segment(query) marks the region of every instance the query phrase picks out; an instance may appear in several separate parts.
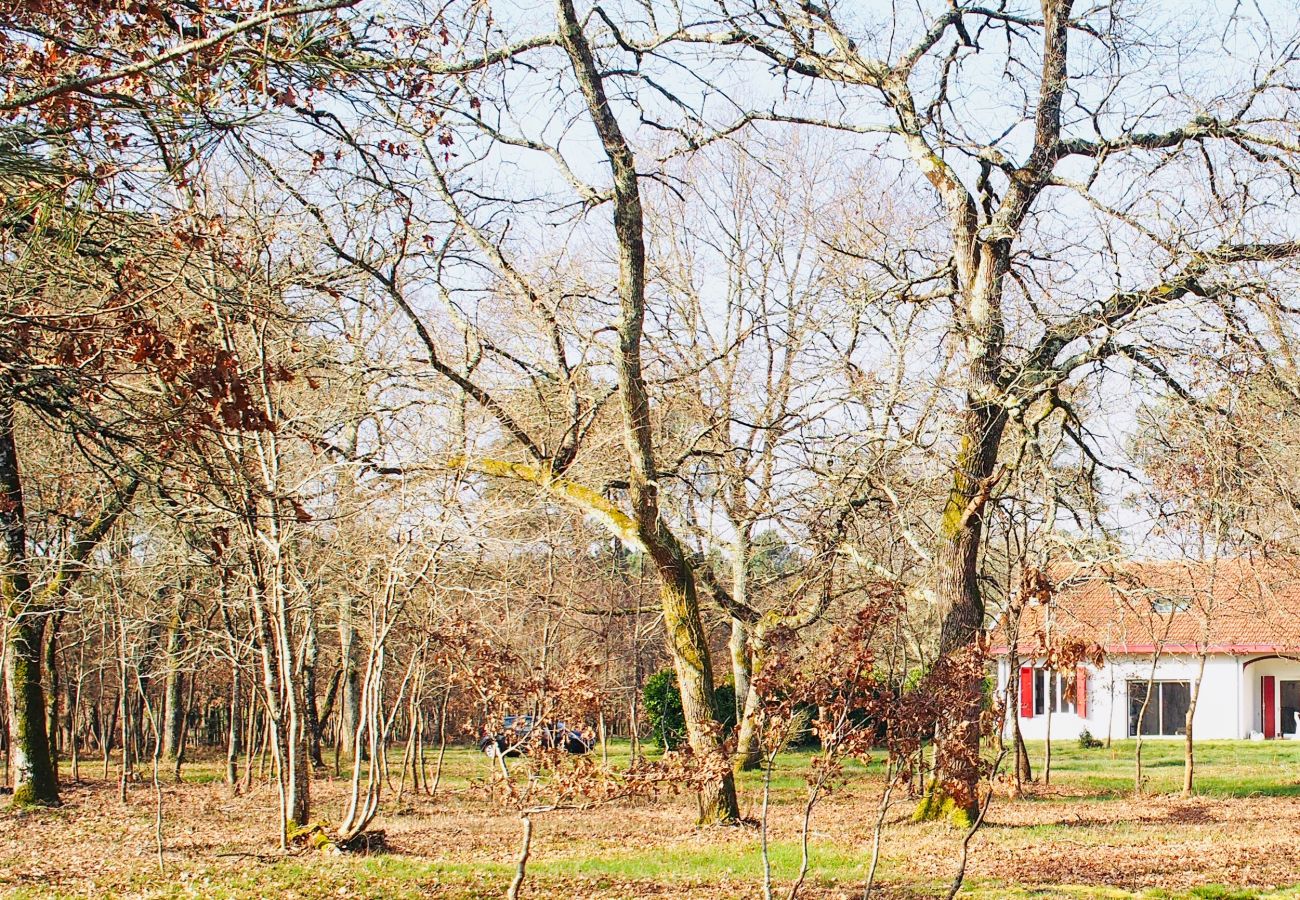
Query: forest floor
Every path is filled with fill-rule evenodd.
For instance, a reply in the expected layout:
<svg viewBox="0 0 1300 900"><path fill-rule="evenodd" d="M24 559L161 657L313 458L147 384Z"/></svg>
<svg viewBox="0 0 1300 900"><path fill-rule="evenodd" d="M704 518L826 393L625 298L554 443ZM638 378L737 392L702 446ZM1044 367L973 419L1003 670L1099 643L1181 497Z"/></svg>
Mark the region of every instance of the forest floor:
<svg viewBox="0 0 1300 900"><path fill-rule="evenodd" d="M378 897L495 898L503 896L514 870L520 837L520 820L470 789L471 781L487 775L487 760L470 749L450 750L437 797L386 794L377 826L386 832L388 852L369 856L338 856L307 849L282 855L276 848L276 790L265 783L236 798L220 780L220 763L201 761L187 766L183 784L162 784L163 857L160 869L155 836L156 797L151 782L133 784L123 805L114 776L102 781L102 766L83 762L81 784L65 784L63 808L30 812L0 811L0 895L22 897ZM1143 797L1132 793L1132 743L1085 752L1073 744L1054 747L1051 786L1036 784L1022 800L995 799L986 825L971 843L964 897L1300 898L1300 742L1201 744L1198 796L1181 799L1182 744L1149 740L1144 753L1149 780ZM554 812L537 817L524 898L755 898L761 896L762 862L758 827L695 828L690 797L632 801L587 812ZM811 869L801 898L860 898L882 784L878 773L855 766L845 784L815 808L810 833ZM961 835L944 824L912 824L907 803L891 811L883 838L877 897L943 896L957 864ZM770 855L777 896L784 896L800 864L799 829L810 753L783 754L771 780ZM313 783L313 802L321 819L338 818L345 798L346 781L322 777ZM757 816L762 792L761 775L748 775L740 782L745 815ZM1030 746L1037 765L1042 746Z"/></svg>

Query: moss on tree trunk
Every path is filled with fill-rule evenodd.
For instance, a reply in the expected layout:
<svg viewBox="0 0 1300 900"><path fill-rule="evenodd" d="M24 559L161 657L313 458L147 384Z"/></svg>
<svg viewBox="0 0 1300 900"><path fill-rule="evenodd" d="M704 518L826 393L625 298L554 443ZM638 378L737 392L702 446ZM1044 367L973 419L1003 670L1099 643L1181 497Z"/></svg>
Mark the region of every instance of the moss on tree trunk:
<svg viewBox="0 0 1300 900"><path fill-rule="evenodd" d="M23 618L10 629L7 655L11 721L10 726L11 755L14 774L13 803L18 806L58 805L60 801L57 781L46 729L46 705L41 680L44 621L39 618Z"/></svg>
<svg viewBox="0 0 1300 900"><path fill-rule="evenodd" d="M680 690L688 742L693 752L703 759L722 753L722 738L716 718L713 679L707 639L700 617L693 581L678 553L664 553L658 560L662 579L661 596L665 623L670 639L670 646ZM701 788L699 796L699 824L736 821L740 818L733 776L728 768L717 780L711 780Z"/></svg>
<svg viewBox="0 0 1300 900"><path fill-rule="evenodd" d="M934 588L943 616L940 635L940 658L934 669L940 682L950 681L944 689L948 701L937 728L935 781L915 812L916 819L948 819L959 825L977 805L979 775L981 679L963 657L976 649L984 618L984 606L979 586L979 559L984 507L988 499L1006 414L998 405L978 402L972 397L968 401L963 437L940 530L941 543L935 558Z"/></svg>

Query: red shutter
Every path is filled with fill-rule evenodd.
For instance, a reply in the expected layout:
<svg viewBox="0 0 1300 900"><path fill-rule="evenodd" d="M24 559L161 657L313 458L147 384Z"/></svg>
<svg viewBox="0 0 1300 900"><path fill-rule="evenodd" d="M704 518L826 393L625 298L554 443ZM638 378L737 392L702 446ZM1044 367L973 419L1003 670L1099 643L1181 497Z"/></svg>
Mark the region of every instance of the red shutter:
<svg viewBox="0 0 1300 900"><path fill-rule="evenodd" d="M1020 672L1020 682L1019 695L1020 717L1025 718L1033 718L1033 707L1034 673L1032 667L1021 667Z"/></svg>
<svg viewBox="0 0 1300 900"><path fill-rule="evenodd" d="M1263 731L1266 739L1272 739L1276 737L1276 711L1275 680L1274 676L1261 676L1261 682L1263 717Z"/></svg>
<svg viewBox="0 0 1300 900"><path fill-rule="evenodd" d="M1076 668L1076 713L1081 718L1087 718L1087 683L1088 677L1086 669L1081 666Z"/></svg>

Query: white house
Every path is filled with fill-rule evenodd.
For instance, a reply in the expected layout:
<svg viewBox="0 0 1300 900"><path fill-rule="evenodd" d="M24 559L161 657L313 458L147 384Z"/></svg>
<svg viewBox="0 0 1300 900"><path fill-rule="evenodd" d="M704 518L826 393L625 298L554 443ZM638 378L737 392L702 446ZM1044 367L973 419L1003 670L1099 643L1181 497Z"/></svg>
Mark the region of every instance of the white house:
<svg viewBox="0 0 1300 900"><path fill-rule="evenodd" d="M1186 715L1199 676L1200 688L1193 720L1193 739L1294 738L1300 731L1300 561L1254 563L1237 559L1212 562L1141 562L1055 572L1051 601L1027 605L1020 620L1014 673L1005 620L993 636L999 695L1013 699L1025 739L1043 739L1050 725L1052 738L1073 739L1085 729L1097 738L1155 737L1184 736ZM1060 672L1061 662L1085 647L1101 649L1105 660L1099 667L1089 662ZM1149 684L1153 694L1141 715Z"/></svg>

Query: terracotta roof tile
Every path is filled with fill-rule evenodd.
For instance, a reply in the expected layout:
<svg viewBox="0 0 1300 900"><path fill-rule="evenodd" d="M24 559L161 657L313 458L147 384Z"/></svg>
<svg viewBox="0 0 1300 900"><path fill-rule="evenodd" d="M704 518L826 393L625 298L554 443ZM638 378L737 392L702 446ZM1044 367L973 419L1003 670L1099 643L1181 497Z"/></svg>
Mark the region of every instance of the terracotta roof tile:
<svg viewBox="0 0 1300 900"><path fill-rule="evenodd" d="M1300 560L1255 560L1237 558L1208 562L1172 561L1139 561L1090 567L1058 566L1053 573L1054 601L1050 606L1037 604L1025 608L1019 631L1019 654L1029 657L1044 645L1045 639L1076 638L1101 645L1109 653L1151 653L1157 646L1168 652L1190 652L1205 647L1211 652L1256 653L1300 653ZM993 653L1004 654L1008 644L1000 622L993 634Z"/></svg>

